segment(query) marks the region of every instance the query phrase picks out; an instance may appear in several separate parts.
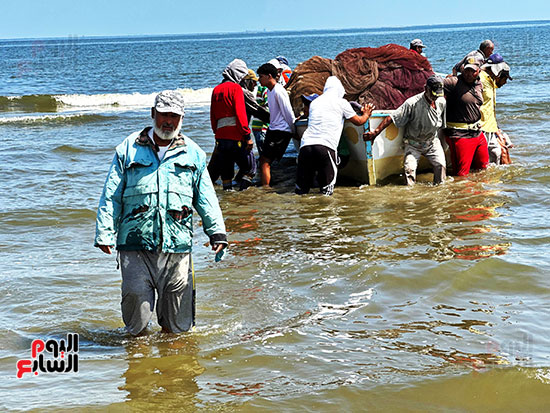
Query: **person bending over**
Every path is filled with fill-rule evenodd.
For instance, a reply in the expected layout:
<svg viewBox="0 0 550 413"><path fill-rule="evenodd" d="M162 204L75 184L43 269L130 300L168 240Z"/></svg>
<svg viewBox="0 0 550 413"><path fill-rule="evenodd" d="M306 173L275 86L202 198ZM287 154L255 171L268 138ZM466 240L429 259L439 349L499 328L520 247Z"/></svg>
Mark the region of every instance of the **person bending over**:
<svg viewBox="0 0 550 413"><path fill-rule="evenodd" d="M364 140L374 140L378 134L392 123L396 126L404 128L404 138L405 148L404 168L407 185L414 185L416 181L416 173L419 160L422 155L426 157L434 169L434 183L438 184L443 182L446 177L446 164L445 155L438 134L439 129L445 126L445 115L446 103L443 88L444 81L440 76L432 75L427 80L424 91L408 99L389 116L385 118L375 130L364 135Z"/></svg>

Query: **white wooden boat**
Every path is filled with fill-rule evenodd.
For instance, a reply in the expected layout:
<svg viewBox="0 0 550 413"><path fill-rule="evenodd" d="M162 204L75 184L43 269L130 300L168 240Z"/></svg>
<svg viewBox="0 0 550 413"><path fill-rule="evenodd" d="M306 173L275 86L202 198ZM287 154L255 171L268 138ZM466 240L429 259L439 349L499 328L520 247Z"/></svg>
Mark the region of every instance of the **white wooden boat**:
<svg viewBox="0 0 550 413"><path fill-rule="evenodd" d="M361 184L375 185L384 183L391 177L403 174L404 149L403 144L403 130L392 124L379 134L373 142L365 142L362 137L366 129L372 131L388 116L394 111L388 110L375 110L366 124L358 127L347 120L344 124L342 139L346 141L339 146L340 158L350 157L339 171L339 176L349 179ZM421 158L417 171L429 171L432 167L426 159ZM296 123L297 135L301 137L307 126L307 121L300 121ZM444 148L448 146L442 141ZM297 148L300 142L295 142Z"/></svg>

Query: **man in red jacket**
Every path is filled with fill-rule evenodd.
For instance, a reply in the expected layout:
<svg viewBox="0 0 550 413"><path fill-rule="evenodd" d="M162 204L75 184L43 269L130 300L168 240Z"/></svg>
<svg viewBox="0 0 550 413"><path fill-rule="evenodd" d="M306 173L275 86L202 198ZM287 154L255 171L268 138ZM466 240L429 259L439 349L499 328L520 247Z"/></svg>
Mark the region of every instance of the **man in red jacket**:
<svg viewBox="0 0 550 413"><path fill-rule="evenodd" d="M243 177L241 181L240 190L246 189L251 183L256 170L256 163L252 152L253 144L247 116L243 91L239 83L248 73L248 69L244 61L235 58L225 69L222 74L224 79L219 85L215 87L212 94L210 114L212 130L215 134L216 145L208 166L208 170L213 183L221 176L224 190L231 190L235 163L237 164Z"/></svg>

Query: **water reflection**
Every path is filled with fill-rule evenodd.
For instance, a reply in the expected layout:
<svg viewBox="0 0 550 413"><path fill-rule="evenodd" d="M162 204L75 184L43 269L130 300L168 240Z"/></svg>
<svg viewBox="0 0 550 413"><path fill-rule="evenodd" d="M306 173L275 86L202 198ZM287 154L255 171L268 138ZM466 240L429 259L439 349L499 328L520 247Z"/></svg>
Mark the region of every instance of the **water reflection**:
<svg viewBox="0 0 550 413"><path fill-rule="evenodd" d="M196 379L205 370L198 361L199 348L195 337L186 334L170 337L160 334L154 334L149 336L131 340L126 344L128 367L122 376L125 384L118 389L127 392L125 408L140 410L154 410L156 406L160 406L164 409L175 409L179 411L193 411L198 402L197 395L199 389Z"/></svg>
<svg viewBox="0 0 550 413"><path fill-rule="evenodd" d="M240 211L234 211L229 218L225 219L226 230L229 232L234 233L232 232L240 233L257 230L258 226L258 222L255 215L259 211L256 209L249 210Z"/></svg>
<svg viewBox="0 0 550 413"><path fill-rule="evenodd" d="M456 259L474 260L487 257L506 254L511 244L499 242L497 235L495 240L489 240L482 234L488 234L495 228L486 221L497 218L501 215L496 209L504 206L504 202L499 200L499 191L484 189L483 185L488 183L487 179L481 182L463 181L464 186L458 194L470 200L471 201L465 204L457 203L451 211L452 219L457 223L461 225L456 232L456 239L461 245L452 246L452 250Z"/></svg>
<svg viewBox="0 0 550 413"><path fill-rule="evenodd" d="M498 225L502 219L499 211L507 201L506 195L488 188L493 184L488 177L474 176L478 180L451 181L441 186L421 185L411 188L400 186L372 187L338 187L333 197L329 198L316 195L296 196L286 193L281 194L267 193L258 188L249 189L246 209L226 211L226 224L233 240L232 246L236 255L274 257L278 259L292 259L308 262L345 262L349 264L383 259L392 261L405 259L447 261L455 258L473 260L507 253L510 243L502 242Z"/></svg>

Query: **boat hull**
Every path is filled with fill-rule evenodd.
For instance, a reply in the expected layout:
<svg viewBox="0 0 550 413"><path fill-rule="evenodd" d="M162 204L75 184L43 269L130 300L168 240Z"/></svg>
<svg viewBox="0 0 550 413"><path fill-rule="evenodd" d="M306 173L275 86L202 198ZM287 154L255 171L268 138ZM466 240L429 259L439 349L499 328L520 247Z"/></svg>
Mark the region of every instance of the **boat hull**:
<svg viewBox="0 0 550 413"><path fill-rule="evenodd" d="M380 133L372 143L363 141L362 136L366 129L372 131L378 127L383 120L393 112L389 110L376 110L372 115L367 123L363 126L355 126L349 120L345 122L343 130L343 138L347 144L349 153L349 160L339 172L340 177L351 179L361 184L375 185L382 184L391 177L403 174L404 154L403 129L396 127L393 123ZM421 157L418 167L419 172L433 170L427 158ZM448 158L448 150L443 138L442 143Z"/></svg>
<svg viewBox="0 0 550 413"><path fill-rule="evenodd" d="M339 147L339 155L342 160L342 165L339 170L339 177L354 181L360 184L375 185L385 183L389 178L398 176L403 174L404 154L403 129L396 127L393 123L380 133L373 142L365 142L362 137L366 129L373 131L388 116L394 111L388 110L375 110L366 125L356 126L347 119L344 124L341 141ZM431 166L427 159L422 156L418 166L418 172L431 171ZM307 121L302 120L296 123L297 135L300 139L307 126ZM448 148L443 138L442 143L448 159ZM298 149L299 140L295 139L295 144ZM449 164L449 158L446 163Z"/></svg>

